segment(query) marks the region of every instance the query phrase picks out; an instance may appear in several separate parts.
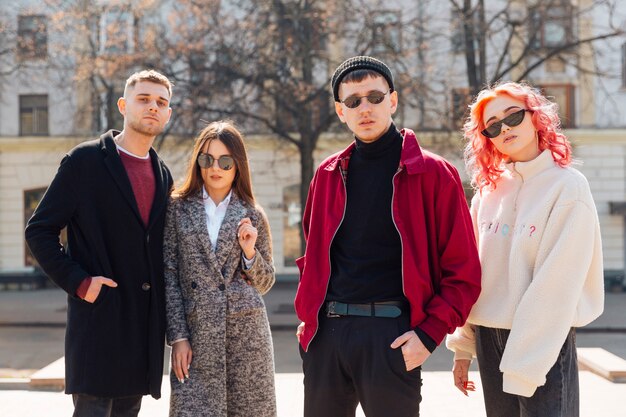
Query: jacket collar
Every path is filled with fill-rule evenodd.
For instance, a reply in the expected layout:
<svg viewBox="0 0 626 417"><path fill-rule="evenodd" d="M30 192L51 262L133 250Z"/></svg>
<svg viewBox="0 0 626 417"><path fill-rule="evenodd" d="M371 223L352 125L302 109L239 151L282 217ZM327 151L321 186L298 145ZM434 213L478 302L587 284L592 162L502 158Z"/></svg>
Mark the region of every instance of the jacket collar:
<svg viewBox="0 0 626 417"><path fill-rule="evenodd" d="M544 149L537 157L532 160L523 162L511 162L505 163L505 167L511 174L516 173L520 175L525 181L539 174L547 169L557 166L556 162L555 162L551 152L549 149Z"/></svg>
<svg viewBox="0 0 626 417"><path fill-rule="evenodd" d="M399 132L403 137L403 143L400 161L400 168L406 168L407 174L417 174L425 172L426 168L423 153L416 136L414 132L410 129L405 128ZM332 159L325 169L331 171L341 167L343 171L347 170L349 159L355 147L354 140L350 145Z"/></svg>

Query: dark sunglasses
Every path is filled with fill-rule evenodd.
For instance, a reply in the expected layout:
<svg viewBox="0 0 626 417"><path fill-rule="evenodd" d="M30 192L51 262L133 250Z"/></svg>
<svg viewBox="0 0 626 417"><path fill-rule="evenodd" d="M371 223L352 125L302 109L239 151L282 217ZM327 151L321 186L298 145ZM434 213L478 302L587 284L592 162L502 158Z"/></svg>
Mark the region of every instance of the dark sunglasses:
<svg viewBox="0 0 626 417"><path fill-rule="evenodd" d="M198 165L202 168L211 168L215 162L215 158L212 155L204 153L200 153L197 158ZM217 159L219 167L223 170L228 170L232 169L235 165L235 161L232 157L227 155L223 155Z"/></svg>
<svg viewBox="0 0 626 417"><path fill-rule="evenodd" d="M500 135L502 126L504 124L510 127L518 126L524 119L527 109L522 109L515 112L504 118L503 119L492 124L480 132L488 138L494 138Z"/></svg>
<svg viewBox="0 0 626 417"><path fill-rule="evenodd" d="M360 106L362 98L366 98L371 104L379 104L384 100L385 96L390 90L386 92L374 91L367 95L363 96L352 95L340 102L350 109L354 109Z"/></svg>

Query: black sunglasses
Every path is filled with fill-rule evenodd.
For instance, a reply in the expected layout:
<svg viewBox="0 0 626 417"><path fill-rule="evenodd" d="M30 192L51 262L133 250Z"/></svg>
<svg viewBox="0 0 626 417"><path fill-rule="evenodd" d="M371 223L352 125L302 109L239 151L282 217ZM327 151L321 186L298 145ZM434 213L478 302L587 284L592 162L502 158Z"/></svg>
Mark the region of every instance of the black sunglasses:
<svg viewBox="0 0 626 417"><path fill-rule="evenodd" d="M480 132L488 138L494 138L500 135L502 126L504 124L510 127L518 126L524 119L526 111L531 111L526 109L522 109L515 112L504 118L503 119L492 124Z"/></svg>
<svg viewBox="0 0 626 417"><path fill-rule="evenodd" d="M350 109L354 109L360 106L362 98L366 98L371 104L379 104L384 100L385 96L390 90L386 92L374 91L365 96L352 95L340 102Z"/></svg>
<svg viewBox="0 0 626 417"><path fill-rule="evenodd" d="M200 153L197 158L198 165L202 168L209 168L213 166L215 159L212 155L204 153ZM219 167L224 170L228 170L232 169L235 165L235 161L232 157L227 155L223 155L217 159Z"/></svg>

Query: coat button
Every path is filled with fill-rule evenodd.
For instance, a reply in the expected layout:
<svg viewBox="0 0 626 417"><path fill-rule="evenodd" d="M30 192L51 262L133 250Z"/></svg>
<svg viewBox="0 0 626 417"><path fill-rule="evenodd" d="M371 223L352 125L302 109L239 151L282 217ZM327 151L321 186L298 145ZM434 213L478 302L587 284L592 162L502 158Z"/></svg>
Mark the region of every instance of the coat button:
<svg viewBox="0 0 626 417"><path fill-rule="evenodd" d="M197 287L197 283L196 282L192 282L191 284L191 288L194 289L198 288Z"/></svg>
<svg viewBox="0 0 626 417"><path fill-rule="evenodd" d="M148 283L147 282L143 283L141 288L145 291L149 291L151 287L152 286Z"/></svg>
<svg viewBox="0 0 626 417"><path fill-rule="evenodd" d="M225 289L225 284L220 284L218 288L219 288L220 291L224 291Z"/></svg>
<svg viewBox="0 0 626 417"><path fill-rule="evenodd" d="M149 243L150 241L150 236L148 233L146 236L146 242Z"/></svg>

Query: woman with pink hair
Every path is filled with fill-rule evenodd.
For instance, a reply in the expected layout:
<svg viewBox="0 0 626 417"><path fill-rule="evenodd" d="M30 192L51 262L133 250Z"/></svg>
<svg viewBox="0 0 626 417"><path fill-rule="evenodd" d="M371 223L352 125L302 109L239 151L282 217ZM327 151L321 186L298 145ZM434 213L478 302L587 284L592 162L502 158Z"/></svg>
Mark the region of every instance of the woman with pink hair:
<svg viewBox="0 0 626 417"><path fill-rule="evenodd" d="M579 390L574 328L588 324L602 313L604 301L602 252L598 217L587 180L580 172L571 167L572 151L569 141L561 131L556 106L537 90L526 84L507 82L482 90L472 104L470 116L464 126L464 135L468 142L465 153L469 173L476 192L470 207L482 266L482 291L465 325L447 338L446 344L455 354L453 372L455 385L467 396L473 385L468 379L468 371L472 357L477 358L488 417L577 417L579 413Z"/></svg>

